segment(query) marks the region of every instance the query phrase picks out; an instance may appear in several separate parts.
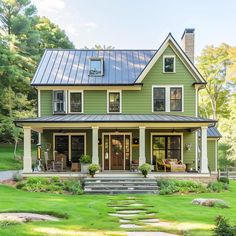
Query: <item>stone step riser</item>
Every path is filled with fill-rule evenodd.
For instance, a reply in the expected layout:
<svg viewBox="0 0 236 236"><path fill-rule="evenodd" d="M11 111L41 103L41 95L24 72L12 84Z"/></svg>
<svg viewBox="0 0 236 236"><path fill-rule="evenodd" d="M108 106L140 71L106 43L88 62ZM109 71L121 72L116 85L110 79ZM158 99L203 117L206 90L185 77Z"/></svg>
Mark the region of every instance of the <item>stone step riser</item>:
<svg viewBox="0 0 236 236"><path fill-rule="evenodd" d="M86 181L85 185L88 186L101 186L99 185L106 186L136 186L134 185L142 186L157 186L157 184L155 183L138 183L140 184L134 183L126 183L116 182L110 183L112 182L107 183L101 182L103 183L87 183Z"/></svg>
<svg viewBox="0 0 236 236"><path fill-rule="evenodd" d="M157 187L153 187L145 188L136 186L130 187L126 187L120 186L118 187L94 187L90 188L92 187L86 187L83 189L88 190L111 190L109 191L116 190L145 190L143 191L150 190L158 190L158 188Z"/></svg>
<svg viewBox="0 0 236 236"><path fill-rule="evenodd" d="M126 190L119 191L119 190L110 191L106 191L94 190L92 191L86 191L83 193L90 194L157 194L160 192L153 190L144 191L138 190L140 191L136 190L132 190L134 191L128 190L124 191Z"/></svg>

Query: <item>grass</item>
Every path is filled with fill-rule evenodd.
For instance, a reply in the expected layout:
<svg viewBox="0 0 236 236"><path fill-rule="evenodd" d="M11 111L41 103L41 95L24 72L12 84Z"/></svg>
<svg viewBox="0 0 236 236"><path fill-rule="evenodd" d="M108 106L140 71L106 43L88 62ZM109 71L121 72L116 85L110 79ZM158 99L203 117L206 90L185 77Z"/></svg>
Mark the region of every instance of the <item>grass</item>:
<svg viewBox="0 0 236 236"><path fill-rule="evenodd" d="M20 160L15 160L14 157L14 145L12 144L0 144L0 171L7 170L18 170L23 168L22 161ZM23 146L21 145L19 145L17 151L17 156L22 157L23 155ZM35 148L32 144L32 155L35 156L36 156L36 146Z"/></svg>
<svg viewBox="0 0 236 236"><path fill-rule="evenodd" d="M123 231L119 226L118 218L107 215L115 209L109 207L109 204L118 203L123 200L127 199L127 195L81 195L77 196L73 195L59 195L43 193L33 193L21 191L8 186L0 185L0 212L12 211L49 212L53 212L62 215L67 214L69 219L62 219L57 222L30 222L25 224L9 225L0 228L0 235L50 235L51 230L56 235L73 235L73 232L77 232L81 231L88 232L100 232L100 235L121 235ZM213 226L216 215L223 215L230 219L231 223L235 223L236 207L236 182L230 182L230 191L218 193L188 194L190 195L134 195L138 202L144 203L148 210L155 213L156 217L164 221L170 221L178 224L182 223L187 225L196 224L200 225L200 229L188 231L188 236L208 236L212 235L212 230L205 226L209 225ZM206 198L204 197L215 198L219 198L225 200L231 207L227 209L209 208L190 204L194 198ZM150 228L146 230L153 230L157 231L157 228Z"/></svg>

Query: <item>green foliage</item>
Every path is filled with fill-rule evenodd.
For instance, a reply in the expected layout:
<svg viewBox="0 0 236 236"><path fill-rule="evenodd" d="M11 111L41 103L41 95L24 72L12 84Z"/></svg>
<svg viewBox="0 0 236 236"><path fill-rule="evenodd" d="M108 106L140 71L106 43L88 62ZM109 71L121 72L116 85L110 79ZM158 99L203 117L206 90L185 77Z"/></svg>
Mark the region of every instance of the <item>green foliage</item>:
<svg viewBox="0 0 236 236"><path fill-rule="evenodd" d="M84 164L88 164L92 163L92 160L90 156L88 155L82 155L80 159L80 163Z"/></svg>
<svg viewBox="0 0 236 236"><path fill-rule="evenodd" d="M20 224L19 222L15 221L7 220L3 220L5 221L0 221L0 228L3 228L15 225Z"/></svg>
<svg viewBox="0 0 236 236"><path fill-rule="evenodd" d="M46 192L59 194L66 193L74 194L75 195L82 194L83 192L80 182L77 180L70 179L68 180L61 180L60 178L56 177L49 178L39 177L29 177L29 178L23 181L20 182L15 186L19 189L30 192Z"/></svg>
<svg viewBox="0 0 236 236"><path fill-rule="evenodd" d="M229 184L229 178L225 177L221 177L217 180L220 182L224 183Z"/></svg>
<svg viewBox="0 0 236 236"><path fill-rule="evenodd" d="M207 189L203 184L192 181L187 181L168 179L161 179L157 181L157 184L160 188L160 194L163 195L177 193L200 193L207 192Z"/></svg>
<svg viewBox="0 0 236 236"><path fill-rule="evenodd" d="M97 170L98 172L100 170L100 166L97 164L90 164L88 168L90 175L94 176Z"/></svg>
<svg viewBox="0 0 236 236"><path fill-rule="evenodd" d="M141 164L143 165L139 166L139 170L141 171L145 178L151 170L151 165L147 163L144 163L146 164Z"/></svg>
<svg viewBox="0 0 236 236"><path fill-rule="evenodd" d="M236 226L231 226L226 218L222 216L217 216L215 222L216 222L216 226L213 230L214 234L212 235L217 236L236 236Z"/></svg>
<svg viewBox="0 0 236 236"><path fill-rule="evenodd" d="M24 180L23 179L23 178L19 171L17 171L17 172L13 174L12 179L17 182Z"/></svg>
<svg viewBox="0 0 236 236"><path fill-rule="evenodd" d="M217 182L212 182L210 183L209 183L207 187L210 191L215 192L221 192L225 190L228 190L228 185L227 183Z"/></svg>

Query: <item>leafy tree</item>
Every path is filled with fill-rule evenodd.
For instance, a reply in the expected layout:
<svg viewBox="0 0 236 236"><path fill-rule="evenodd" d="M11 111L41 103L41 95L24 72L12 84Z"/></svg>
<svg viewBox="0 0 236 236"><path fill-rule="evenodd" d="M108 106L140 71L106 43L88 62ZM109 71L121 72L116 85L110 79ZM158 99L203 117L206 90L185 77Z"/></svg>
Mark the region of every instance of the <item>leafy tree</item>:
<svg viewBox="0 0 236 236"><path fill-rule="evenodd" d="M116 48L113 46L109 45L109 46L97 44L95 44L91 49L97 50L113 50ZM89 48L86 46L85 45L84 49L89 49L91 48Z"/></svg>

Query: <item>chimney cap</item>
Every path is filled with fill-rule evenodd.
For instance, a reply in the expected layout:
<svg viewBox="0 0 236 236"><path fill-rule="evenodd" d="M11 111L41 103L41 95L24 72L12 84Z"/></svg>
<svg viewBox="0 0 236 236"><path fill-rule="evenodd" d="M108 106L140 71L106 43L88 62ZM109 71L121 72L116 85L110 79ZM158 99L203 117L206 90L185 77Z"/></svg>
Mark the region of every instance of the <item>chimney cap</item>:
<svg viewBox="0 0 236 236"><path fill-rule="evenodd" d="M184 31L182 36L181 39L182 40L185 34L188 33L194 33L195 29L193 28L186 28Z"/></svg>

